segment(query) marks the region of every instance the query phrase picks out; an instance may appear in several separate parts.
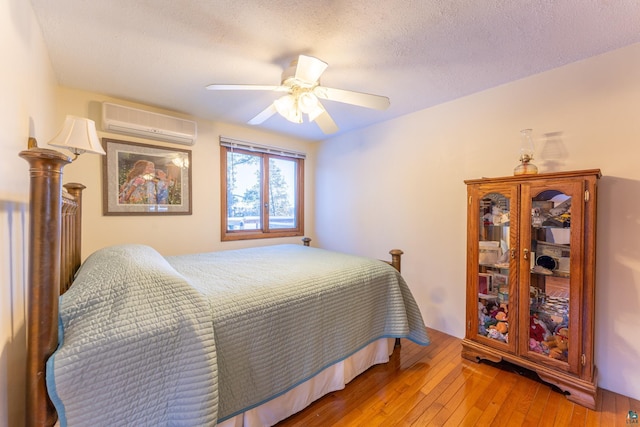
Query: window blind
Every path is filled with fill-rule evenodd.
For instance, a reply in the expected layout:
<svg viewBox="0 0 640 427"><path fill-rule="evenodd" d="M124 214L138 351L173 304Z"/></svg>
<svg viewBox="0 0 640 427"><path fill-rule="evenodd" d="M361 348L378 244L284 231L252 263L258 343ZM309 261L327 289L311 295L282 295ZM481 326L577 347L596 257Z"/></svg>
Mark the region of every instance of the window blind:
<svg viewBox="0 0 640 427"><path fill-rule="evenodd" d="M288 149L245 141L233 139L228 137L220 136L220 146L227 147L233 149L240 149L254 152L270 154L286 157L305 159L306 157L306 153L295 151Z"/></svg>

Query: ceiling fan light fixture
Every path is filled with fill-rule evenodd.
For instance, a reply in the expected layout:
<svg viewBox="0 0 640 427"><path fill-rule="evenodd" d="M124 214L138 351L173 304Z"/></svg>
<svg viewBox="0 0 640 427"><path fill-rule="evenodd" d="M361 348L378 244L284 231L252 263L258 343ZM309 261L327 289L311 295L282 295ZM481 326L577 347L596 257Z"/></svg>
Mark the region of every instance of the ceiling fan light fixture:
<svg viewBox="0 0 640 427"><path fill-rule="evenodd" d="M297 104L296 99L291 95L286 95L275 100L273 104L277 112L281 115L286 119L294 123L302 123L302 116Z"/></svg>
<svg viewBox="0 0 640 427"><path fill-rule="evenodd" d="M304 113L309 114L317 108L318 102L318 98L311 92L304 92L298 96L298 105L300 110Z"/></svg>

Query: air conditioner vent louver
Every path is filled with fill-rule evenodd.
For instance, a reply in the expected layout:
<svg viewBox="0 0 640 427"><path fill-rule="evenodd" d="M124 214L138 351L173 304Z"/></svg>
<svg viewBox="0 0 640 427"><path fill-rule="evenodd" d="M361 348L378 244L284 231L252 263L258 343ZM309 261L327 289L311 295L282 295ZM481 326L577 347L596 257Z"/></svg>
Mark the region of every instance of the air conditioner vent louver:
<svg viewBox="0 0 640 427"><path fill-rule="evenodd" d="M102 112L102 129L105 131L137 136L147 138L187 145L191 145L195 144L197 133L197 126L196 122L175 117L104 102Z"/></svg>

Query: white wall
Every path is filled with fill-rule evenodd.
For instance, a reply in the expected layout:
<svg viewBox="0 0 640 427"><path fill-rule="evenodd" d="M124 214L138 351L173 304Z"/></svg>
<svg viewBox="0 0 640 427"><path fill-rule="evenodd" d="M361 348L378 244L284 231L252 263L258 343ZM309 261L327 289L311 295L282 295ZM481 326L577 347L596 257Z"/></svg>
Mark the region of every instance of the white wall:
<svg viewBox="0 0 640 427"><path fill-rule="evenodd" d="M487 176L509 176L518 162L519 130L533 127L537 150L535 161L541 172L600 168L604 175L599 184L596 311L596 360L600 375L600 387L640 399L640 328L640 168L636 165L640 150L640 44L576 63L323 142L319 149L316 170L316 223L317 243L323 247L380 257L393 247L404 249L403 273L416 297L428 326L460 337L464 336L465 307L466 188L462 180Z"/></svg>
<svg viewBox="0 0 640 427"><path fill-rule="evenodd" d="M0 69L0 277L0 427L24 425L25 363L26 333L25 329L26 295L25 286L27 262L28 186L29 182L28 163L18 157L18 153L26 148L29 135L38 138L52 130L52 111L55 105L54 94L56 84L38 25L29 2L21 0L0 1L0 51L4 60Z"/></svg>

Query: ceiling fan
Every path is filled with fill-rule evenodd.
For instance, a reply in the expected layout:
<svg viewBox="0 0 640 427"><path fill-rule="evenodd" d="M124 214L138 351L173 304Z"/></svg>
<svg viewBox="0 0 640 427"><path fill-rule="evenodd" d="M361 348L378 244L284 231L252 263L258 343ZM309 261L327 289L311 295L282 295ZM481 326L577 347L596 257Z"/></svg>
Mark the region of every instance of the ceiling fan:
<svg viewBox="0 0 640 427"><path fill-rule="evenodd" d="M256 125L262 123L273 115L279 113L288 120L295 123L303 123L303 113L307 115L309 122L314 121L325 134L335 133L339 128L318 99L322 99L381 110L385 109L391 104L388 97L346 90L331 88L320 85L320 77L327 68L328 64L314 57L304 55L300 55L297 60L292 61L291 66L283 71L281 85L210 84L206 89L213 90L250 90L283 92L287 93L274 101L271 105L251 119L247 124Z"/></svg>

